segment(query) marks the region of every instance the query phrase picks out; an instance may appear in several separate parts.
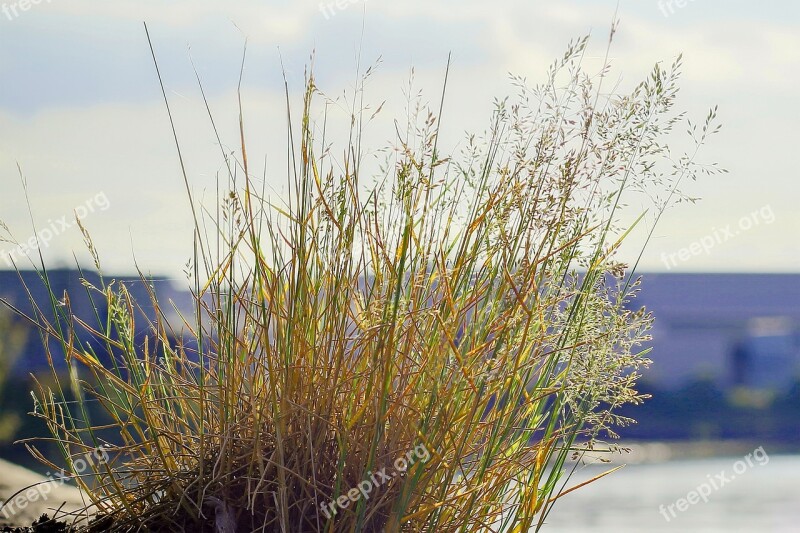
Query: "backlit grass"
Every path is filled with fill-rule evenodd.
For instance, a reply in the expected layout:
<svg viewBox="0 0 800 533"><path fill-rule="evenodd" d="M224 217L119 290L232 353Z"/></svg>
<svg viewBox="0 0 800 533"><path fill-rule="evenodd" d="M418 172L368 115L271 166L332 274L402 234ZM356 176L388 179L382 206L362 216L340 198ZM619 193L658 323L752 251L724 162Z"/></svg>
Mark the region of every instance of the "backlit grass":
<svg viewBox="0 0 800 533"><path fill-rule="evenodd" d="M44 335L60 340L71 374L61 385L81 400L66 404L61 388L38 390L36 414L47 421L67 460L103 444L115 459L78 481L115 530L203 531L235 526L237 531L488 531L523 532L540 528L558 497L569 490L570 457L614 437L613 428L630 422L613 414L618 406L642 400L635 387L653 317L632 302L639 286L633 269L616 259L619 246L636 223L646 234L670 203L682 199L678 185L700 171L692 155L674 159L663 141L683 117L673 110L681 61L655 70L628 94L616 94L605 74L589 75L581 68L587 40L574 42L536 87L515 78L516 97L499 101L485 135L467 138L460 153L446 154L439 150L440 109L415 108L403 122L379 172L363 176L362 109L353 106L351 142L334 147L323 137L327 118L313 75L308 76L302 110L289 116L292 162L286 180L290 194L279 200L267 196L250 167L243 132L237 157L224 154L225 171L216 208L205 208L189 194L195 223L195 257L190 272L197 309L181 323L167 322L168 303L153 297L147 339L138 338L142 319L124 286L107 280L86 290L111 310L92 324L76 319L60 295L52 295L57 321L36 317ZM384 482L375 483L374 473L395 471L396 459L424 445L430 456ZM115 364L101 364L102 354L77 341L73 331L89 328ZM692 132L698 148L713 130L714 111ZM649 215L624 208L630 198L651 198ZM112 423L90 421L89 404L100 406ZM347 493L371 479L373 490L353 500Z"/></svg>

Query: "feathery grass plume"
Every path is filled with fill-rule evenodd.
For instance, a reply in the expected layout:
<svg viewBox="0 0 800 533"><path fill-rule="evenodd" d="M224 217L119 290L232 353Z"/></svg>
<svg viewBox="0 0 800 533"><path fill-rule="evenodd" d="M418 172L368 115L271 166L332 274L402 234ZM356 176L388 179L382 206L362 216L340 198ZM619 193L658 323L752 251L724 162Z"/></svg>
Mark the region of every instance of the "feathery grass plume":
<svg viewBox="0 0 800 533"><path fill-rule="evenodd" d="M682 180L710 169L696 165L693 154L674 161L663 140L683 118L673 110L681 59L667 68L659 66L627 95L606 94L601 87L608 72L593 78L582 69L586 38L576 41L550 69L545 83L531 87L516 77L517 97L499 101L485 137L470 136L461 154L444 155L438 148L440 112L414 106L378 177L363 175L362 108L353 105L351 140L337 162L320 129L317 85L309 73L301 115L291 122L290 195L283 204L269 200L250 172L241 111L241 152L236 159L224 153L228 178L215 215L195 202L184 170L195 222L195 259L191 266L196 310L180 324L168 322L164 301L135 302L123 283L86 284L87 292L110 310L93 326L71 315L68 298L50 321L36 317L44 336L59 339L71 372L68 384L78 404L64 402L64 390L39 389L37 415L47 421L67 460L103 444L112 458L78 481L112 531L244 531L327 532L472 531L523 532L540 529L558 497L569 492L570 456L603 446L616 427L632 422L614 414L619 405L643 401L635 387L653 317L631 303L640 285L631 268L615 259L620 244L644 213L624 224L623 208L630 195L651 195L657 219L670 203L687 199L677 188ZM137 338L143 305L153 306L146 339ZM715 130L713 110L695 139L698 146ZM92 331L98 342L87 346L74 333L81 328ZM101 405L106 420L94 421L88 414ZM98 344L112 355L112 364L102 364Z"/></svg>

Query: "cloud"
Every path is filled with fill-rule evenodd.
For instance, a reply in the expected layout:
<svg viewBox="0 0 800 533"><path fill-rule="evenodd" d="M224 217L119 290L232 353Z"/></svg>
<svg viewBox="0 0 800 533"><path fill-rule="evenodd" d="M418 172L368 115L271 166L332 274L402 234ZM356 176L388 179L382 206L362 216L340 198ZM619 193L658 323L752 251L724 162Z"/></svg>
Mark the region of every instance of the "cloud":
<svg viewBox="0 0 800 533"><path fill-rule="evenodd" d="M541 3L513 0L498 4L474 1L360 0L326 18L317 1L260 1L180 0L168 3L154 0L55 0L35 6L14 21L0 20L0 183L0 217L24 234L26 216L17 185L16 161L23 163L41 218L61 216L65 209L105 189L113 208L102 215L116 224L98 223L95 232L120 266L128 264L129 230L141 260L172 271L188 257L186 201L161 97L140 21L148 21L198 197L212 198L215 173L221 169L219 152L199 97L189 54L194 58L230 151L237 151L235 94L244 39L249 40L244 96L253 161L269 157L272 187L281 189L280 157L285 153L284 71L294 100L301 91L310 54L315 50L315 72L320 85L332 99L353 88L360 53L361 71L381 57L383 62L368 82L366 96L375 107L386 98L385 109L370 127L377 147L393 137L393 117L402 119L406 102L402 90L415 66L415 88L424 90L424 100L437 106L448 52L453 54L444 120L448 142L455 146L465 131L479 131L486 125L494 97L510 93L507 72L526 76L532 84L542 80L549 64L564 51L569 39L593 33L584 64L592 72L600 69L615 3L581 1ZM753 202L770 203L769 195L790 188L797 171L790 156L794 127L790 115L799 108L794 93L800 79L800 36L788 19L762 17L753 25L757 5L750 4L713 11L699 1L665 19L654 4L622 4L620 28L611 51L614 81L623 74L623 90L646 76L659 59L669 63L680 51L685 53L682 106L700 115L717 102L728 128L707 153L732 170L724 196L716 180L695 185L710 207L724 213L733 199L740 211ZM689 210L678 217L667 216L661 233L681 235L702 221ZM773 240L762 240L776 255L791 239L790 227L776 221ZM790 209L790 194L776 194L776 213ZM53 253L67 254L69 239L53 244ZM749 192L756 177L764 186Z"/></svg>

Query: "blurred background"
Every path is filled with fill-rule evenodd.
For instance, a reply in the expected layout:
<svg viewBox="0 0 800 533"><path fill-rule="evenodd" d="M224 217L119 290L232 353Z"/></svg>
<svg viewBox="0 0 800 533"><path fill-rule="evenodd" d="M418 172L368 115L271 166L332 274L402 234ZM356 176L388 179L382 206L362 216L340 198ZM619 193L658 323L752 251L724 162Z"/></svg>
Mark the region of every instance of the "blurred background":
<svg viewBox="0 0 800 533"><path fill-rule="evenodd" d="M81 293L77 266L91 266L75 216L91 231L107 276L133 280L135 264L154 279L159 296L174 300L178 309L191 309L184 269L192 253L192 222L173 141L142 21L147 22L177 126L194 195L214 201L220 151L199 92L195 70L202 81L227 152L238 152L237 90L245 40L248 50L241 90L251 159L262 166L269 191L282 195L286 164L286 99L298 101L310 65L334 112L346 117L347 97L368 67L377 66L364 85L365 104L382 112L367 128L371 149L377 150L393 139L393 118L404 116L408 98L421 92L423 101L438 104L449 54L451 62L442 127L444 145L456 150L468 132L484 131L496 99L514 93L508 74L525 77L531 84L543 81L549 64L576 38L592 35L584 68L597 73L603 66L612 20L620 20L610 51L609 91L628 91L657 64L685 54L678 106L700 122L715 104L724 128L703 150L700 158L729 170L686 185L685 192L702 200L666 211L638 267L645 277L639 302L656 314L651 368L646 371L640 389L654 396L645 405L624 411L640 423L622 430L621 446L631 451L601 458L628 467L564 498L548 518L551 531L579 532L626 531L800 531L800 500L794 483L800 476L800 253L798 242L800 187L796 157L800 111L800 4L783 0L766 4L733 0L452 1L326 0L320 1L122 0L101 3L84 0L5 0L0 9L0 220L4 223L0 245L0 296L24 308L28 299L13 263L23 270L21 279L37 287L31 261L39 252L26 243L38 239L57 292ZM46 433L26 412L32 408L30 374L47 368L39 335L3 308L0 312L0 458L41 470L15 440ZM610 467L600 461L578 465L567 487ZM634 233L621 258L634 262L647 232ZM89 302L75 297L76 312L88 312ZM689 147L677 137L675 152Z"/></svg>

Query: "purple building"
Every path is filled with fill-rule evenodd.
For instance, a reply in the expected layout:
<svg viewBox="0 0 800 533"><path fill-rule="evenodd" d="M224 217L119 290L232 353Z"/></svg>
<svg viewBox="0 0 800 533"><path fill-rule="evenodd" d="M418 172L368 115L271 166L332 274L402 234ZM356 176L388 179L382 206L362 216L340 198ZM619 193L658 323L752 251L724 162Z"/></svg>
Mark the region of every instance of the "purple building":
<svg viewBox="0 0 800 533"><path fill-rule="evenodd" d="M641 293L634 304L646 306L655 316L651 357L655 363L644 374L647 380L661 387L676 388L696 378L707 378L724 388L736 385L765 389L783 389L800 376L800 275L776 274L645 274Z"/></svg>

